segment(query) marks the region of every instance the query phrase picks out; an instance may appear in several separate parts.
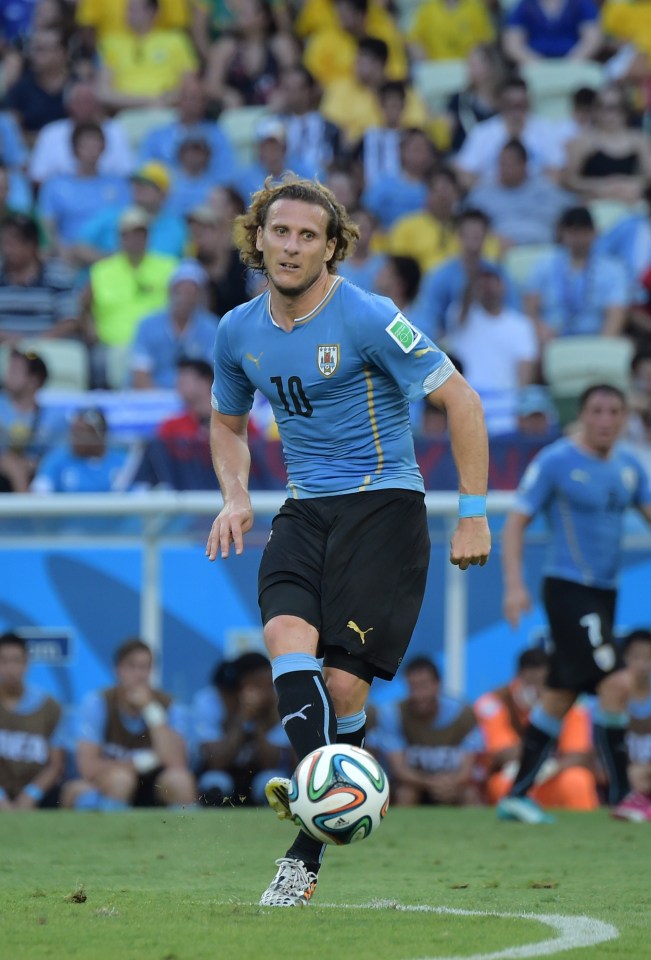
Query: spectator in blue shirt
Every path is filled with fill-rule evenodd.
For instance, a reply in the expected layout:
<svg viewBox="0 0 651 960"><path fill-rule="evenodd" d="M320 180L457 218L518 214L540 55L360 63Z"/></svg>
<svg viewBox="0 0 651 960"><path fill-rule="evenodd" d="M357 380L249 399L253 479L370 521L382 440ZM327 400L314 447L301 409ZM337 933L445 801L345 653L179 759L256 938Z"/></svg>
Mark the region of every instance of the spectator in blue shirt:
<svg viewBox="0 0 651 960"><path fill-rule="evenodd" d="M13 115L8 112L0 112L0 155L5 166L10 169L20 169L24 167L27 161L27 150L23 142L20 130Z"/></svg>
<svg viewBox="0 0 651 960"><path fill-rule="evenodd" d="M72 246L81 239L84 228L102 208L120 208L126 206L130 198L129 183L125 178L98 174L98 162L105 146L105 137L101 126L93 121L76 125L72 135L73 151L77 161L77 175L62 175L54 177L42 186L39 199L39 212L49 232L52 248L61 253L68 252Z"/></svg>
<svg viewBox="0 0 651 960"><path fill-rule="evenodd" d="M164 388L173 390L176 380L178 362L181 357L211 361L213 357L216 331L219 318L209 312L204 306L208 276L199 263L189 259L180 264L170 278L168 308L143 319L138 326L132 346L130 364L133 377L133 386L138 389Z"/></svg>
<svg viewBox="0 0 651 960"><path fill-rule="evenodd" d="M178 148L174 175L166 202L166 212L181 217L187 216L193 208L206 203L212 189L217 185L211 162L212 151L208 140L200 133L193 133L188 135Z"/></svg>
<svg viewBox="0 0 651 960"><path fill-rule="evenodd" d="M536 322L541 344L555 336L588 335L621 335L625 322L625 309L628 302L626 275L622 264L595 251L596 234L593 220L588 208L574 207L564 212L559 221L560 244L555 251L536 264L526 285L525 310Z"/></svg>
<svg viewBox="0 0 651 960"><path fill-rule="evenodd" d="M167 255L179 258L183 255L187 239L187 227L183 218L167 209L166 203L172 181L169 170L158 161L151 161L142 165L131 178L131 204L145 211L148 218L148 252ZM121 205L100 210L81 230L80 241L72 251L76 262L82 265L91 265L107 255L117 252L120 245L120 217L124 210Z"/></svg>
<svg viewBox="0 0 651 960"><path fill-rule="evenodd" d="M592 0L520 0L506 15L503 42L506 55L517 64L523 64L543 58L567 58L575 60L587 60L593 58L601 46L602 36L598 21L598 9Z"/></svg>
<svg viewBox="0 0 651 960"><path fill-rule="evenodd" d="M146 135L140 149L140 159L143 165L150 161L156 161L176 171L178 161L178 152L180 147L188 138L197 137L207 142L210 148L210 170L214 184L229 183L235 178L236 162L233 148L227 136L219 124L207 118L207 100L201 83L197 76L189 74L184 77L180 88L177 119L164 126L155 128Z"/></svg>
<svg viewBox="0 0 651 960"><path fill-rule="evenodd" d="M471 279L477 276L480 267L485 267L490 262L481 254L490 228L490 220L481 210L468 208L460 214L457 227L461 251L459 256L447 260L442 264L426 273L422 281L419 296L419 310L424 332L434 340L440 339L448 330L450 308L460 303ZM514 284L501 267L500 271L504 284L504 305L518 310L520 305Z"/></svg>
<svg viewBox="0 0 651 960"><path fill-rule="evenodd" d="M236 179L234 185L247 202L254 192L262 188L267 177L271 176L275 182L279 180L286 171L290 169L300 177L311 177L310 167L298 157L289 155L287 145L287 136L283 122L278 117L267 117L261 122L256 131L256 160L242 171Z"/></svg>
<svg viewBox="0 0 651 960"><path fill-rule="evenodd" d="M651 264L651 184L643 191L646 210L637 212L616 223L612 228L596 240L596 249L598 253L615 258L623 264L628 278L630 300L635 303L646 303L648 292L642 284L642 278Z"/></svg>
<svg viewBox="0 0 651 960"><path fill-rule="evenodd" d="M339 265L338 272L343 277L361 288L370 292L377 292L376 285L376 279L386 260L385 254L371 252L371 243L377 223L372 214L361 206L356 210L350 210L350 216L359 228L360 234L354 253Z"/></svg>
<svg viewBox="0 0 651 960"><path fill-rule="evenodd" d="M436 149L423 130L414 128L405 132L400 147L401 169L400 174L385 177L375 182L365 190L361 202L377 219L382 229L387 231L400 217L425 209L428 192L428 177L434 168L436 160Z"/></svg>
<svg viewBox="0 0 651 960"><path fill-rule="evenodd" d="M73 493L106 492L120 488L121 474L127 459L126 451L109 448L107 442L107 424L103 412L97 408L81 409L75 414L70 427L70 438L68 446L53 448L42 460L30 488L32 492L41 494L54 492Z"/></svg>

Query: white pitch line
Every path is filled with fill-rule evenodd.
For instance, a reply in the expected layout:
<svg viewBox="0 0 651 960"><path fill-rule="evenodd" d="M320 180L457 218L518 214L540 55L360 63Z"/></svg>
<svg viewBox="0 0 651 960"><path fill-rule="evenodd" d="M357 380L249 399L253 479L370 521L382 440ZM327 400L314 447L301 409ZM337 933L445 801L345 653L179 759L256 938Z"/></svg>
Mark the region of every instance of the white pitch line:
<svg viewBox="0 0 651 960"><path fill-rule="evenodd" d="M503 913L491 911L470 910L424 905L405 905L390 901L378 901L367 904L350 905L336 904L319 904L318 907L353 909L373 909L377 910L390 909L400 912L413 913L422 912L458 916L480 916L538 921L553 928L557 935L550 939L508 948L494 952L452 957L418 958L418 960L522 960L547 956L582 947L588 947L619 938L619 931L615 926L587 916L570 916L554 914L514 913Z"/></svg>

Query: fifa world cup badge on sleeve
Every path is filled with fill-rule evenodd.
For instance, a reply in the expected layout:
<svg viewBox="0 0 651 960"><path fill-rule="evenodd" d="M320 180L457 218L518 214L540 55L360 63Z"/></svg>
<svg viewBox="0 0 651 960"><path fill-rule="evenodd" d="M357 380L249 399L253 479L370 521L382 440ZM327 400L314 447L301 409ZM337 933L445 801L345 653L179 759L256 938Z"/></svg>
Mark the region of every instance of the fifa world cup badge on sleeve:
<svg viewBox="0 0 651 960"><path fill-rule="evenodd" d="M409 321L403 314L398 313L388 326L385 328L389 335L400 347L405 353L409 353L421 339L422 335Z"/></svg>

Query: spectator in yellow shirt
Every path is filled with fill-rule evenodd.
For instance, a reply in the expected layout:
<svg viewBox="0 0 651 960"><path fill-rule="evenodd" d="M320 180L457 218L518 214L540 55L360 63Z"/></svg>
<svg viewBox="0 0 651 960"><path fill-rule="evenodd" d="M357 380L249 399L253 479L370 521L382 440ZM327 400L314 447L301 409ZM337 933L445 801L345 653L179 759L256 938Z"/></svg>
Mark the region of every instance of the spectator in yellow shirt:
<svg viewBox="0 0 651 960"><path fill-rule="evenodd" d="M386 70L388 79L406 79L408 71L408 61L404 41L396 24L386 10L373 10L369 0L334 0L335 22L316 31L307 40L304 56L304 65L325 89L336 80L352 76L355 70L356 53L359 41L367 35L384 41L388 49L388 57Z"/></svg>
<svg viewBox="0 0 651 960"><path fill-rule="evenodd" d="M608 37L613 37L618 40L633 44L640 51L651 58L651 2L647 0L607 0L601 8L601 21L604 34Z"/></svg>
<svg viewBox="0 0 651 960"><path fill-rule="evenodd" d="M100 41L109 34L128 30L128 8L129 0L79 0L76 7L75 20L84 40L92 45L95 40ZM188 0L160 0L155 23L156 29L167 30L183 30L188 27L190 19L189 4Z"/></svg>
<svg viewBox="0 0 651 960"><path fill-rule="evenodd" d="M489 17L486 4L481 0L428 0L419 7L409 33L410 49L413 57L420 60L457 59L465 58L478 44L492 40L494 36L494 30Z"/></svg>
<svg viewBox="0 0 651 960"><path fill-rule="evenodd" d="M379 93L387 78L386 71L389 50L383 40L371 37L360 39L355 62L355 75L333 81L326 89L321 104L321 114L341 129L350 146L356 145L369 128L383 126L384 119L379 97ZM404 128L423 127L427 124L427 109L413 87L406 87L404 110L401 117L401 123Z"/></svg>
<svg viewBox="0 0 651 960"><path fill-rule="evenodd" d="M102 66L99 79L99 96L103 103L112 110L130 107L155 107L174 103L178 95L178 89L185 74L196 71L198 63L195 53L186 35L180 31L157 29L154 25L159 7L159 0L129 0L127 13L129 30L121 33L111 33L102 40L100 47Z"/></svg>
<svg viewBox="0 0 651 960"><path fill-rule="evenodd" d="M435 170L429 176L425 209L402 217L393 225L388 238L388 249L391 254L402 256L410 256L416 259L423 273L447 259L459 253L459 243L456 225L456 218L461 197L461 191L455 175L450 169L442 167Z"/></svg>

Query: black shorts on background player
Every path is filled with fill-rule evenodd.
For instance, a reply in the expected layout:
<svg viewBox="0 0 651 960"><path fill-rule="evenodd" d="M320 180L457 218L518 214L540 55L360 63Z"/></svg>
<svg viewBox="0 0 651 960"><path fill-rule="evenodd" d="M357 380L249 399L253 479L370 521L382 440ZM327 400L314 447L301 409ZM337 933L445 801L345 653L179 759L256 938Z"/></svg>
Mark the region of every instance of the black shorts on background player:
<svg viewBox="0 0 651 960"><path fill-rule="evenodd" d="M552 643L550 670L546 685L552 689L569 690L586 693L594 693L598 684L615 669L622 667L613 636L613 630L617 595L615 590L590 587L572 581L548 577L543 583L543 600L549 624Z"/></svg>

